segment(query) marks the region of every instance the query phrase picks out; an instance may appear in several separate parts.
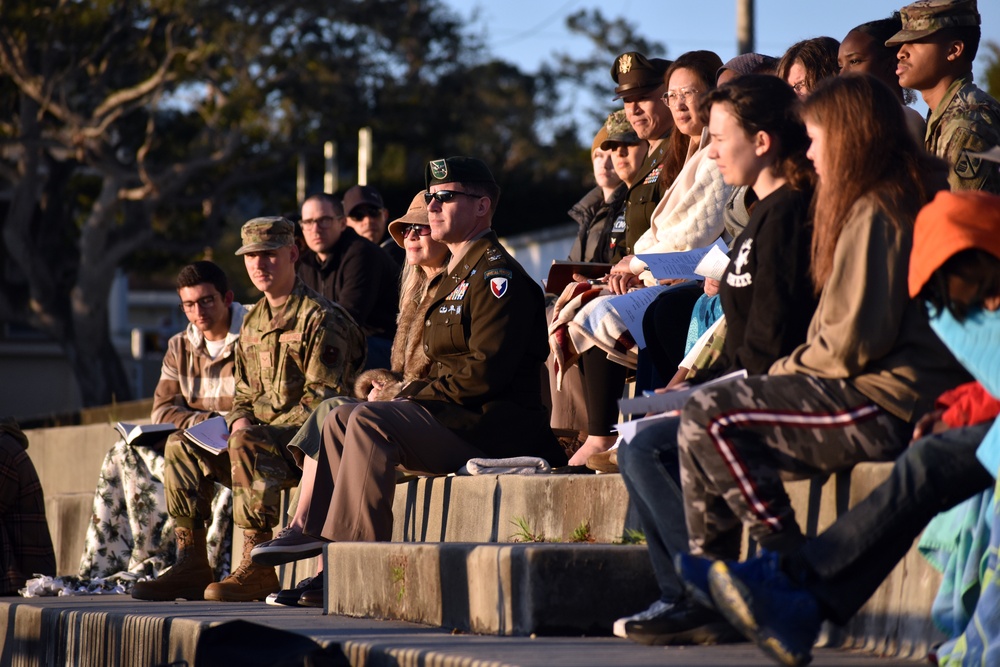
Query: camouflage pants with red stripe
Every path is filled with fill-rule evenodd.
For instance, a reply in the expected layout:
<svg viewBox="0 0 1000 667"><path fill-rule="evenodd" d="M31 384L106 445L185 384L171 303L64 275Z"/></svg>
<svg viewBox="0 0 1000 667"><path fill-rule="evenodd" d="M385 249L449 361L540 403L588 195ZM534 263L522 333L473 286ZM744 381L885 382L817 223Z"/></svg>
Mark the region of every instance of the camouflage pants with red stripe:
<svg viewBox="0 0 1000 667"><path fill-rule="evenodd" d="M734 560L739 554L741 525L747 526L750 536L765 548L784 553L804 541L782 481L846 471L859 462L893 460L906 447L913 426L885 411L846 382L801 375L778 376L756 376L704 388L694 394L684 407L678 435L682 485L691 554Z"/></svg>

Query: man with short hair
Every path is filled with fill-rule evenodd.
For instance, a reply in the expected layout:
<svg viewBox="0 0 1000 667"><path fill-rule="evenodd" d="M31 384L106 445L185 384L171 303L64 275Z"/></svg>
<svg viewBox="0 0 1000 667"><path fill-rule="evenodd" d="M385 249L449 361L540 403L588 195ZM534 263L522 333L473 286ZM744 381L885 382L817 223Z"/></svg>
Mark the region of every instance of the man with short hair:
<svg viewBox="0 0 1000 667"><path fill-rule="evenodd" d="M626 115L638 138L649 142L649 150L635 182L628 190L624 227L619 221L612 230L612 263L632 254L634 244L649 227L652 213L669 186L663 173L669 136L673 128L672 114L661 98L667 87L663 78L671 62L657 58L649 59L637 52L628 52L617 57L611 69L611 75L616 84L614 99L622 99Z"/></svg>
<svg viewBox="0 0 1000 667"><path fill-rule="evenodd" d="M153 424L170 423L182 430L231 409L235 388L234 378L235 348L246 309L233 299L227 277L220 267L209 261L197 261L182 268L174 283L189 326L169 339L154 394L151 420ZM145 445L118 441L104 458L94 499L92 515L79 568L81 578L105 578L124 571L139 575L152 576L174 564L177 543L191 543L191 530L177 527L169 519L163 485L164 443L181 437L180 431ZM206 500L213 508L206 512L210 527L199 538L198 558L209 563L215 572L228 571L227 537L231 531L230 491L210 488Z"/></svg>
<svg viewBox="0 0 1000 667"><path fill-rule="evenodd" d="M235 254L242 255L251 281L264 295L245 318L236 352L235 399L225 418L230 432L227 453L215 455L181 440L167 443L165 477L168 508L178 527L191 531L193 543L179 544L178 564L162 577L132 591L139 599L170 600L180 597L226 601L248 601L262 598L280 589L273 568L254 565L249 556L253 546L270 539L272 527L278 522L279 491L295 486L300 473L286 445L316 405L328 398L348 394L365 357L364 335L346 311L305 286L294 271L299 252L293 238L293 225L281 216L251 219L241 230L243 244ZM211 583L211 572L197 559L199 535L203 535L207 491L216 481L233 487L234 523L244 531L243 558L238 567L223 582Z"/></svg>
<svg viewBox="0 0 1000 667"><path fill-rule="evenodd" d="M388 211L383 202L383 198L375 187L367 185L355 185L346 191L343 201L348 225L360 235L378 245L401 267L405 261L405 253L401 247L385 236L388 222Z"/></svg>
<svg viewBox="0 0 1000 667"><path fill-rule="evenodd" d="M390 364L390 350L396 327L400 265L396 263L367 238L360 235L347 223L341 203L331 195L320 193L310 197L302 204L300 225L308 251L304 253L299 265L298 274L306 285L342 307L351 315L366 334L368 347L368 359L366 368L388 368Z"/></svg>
<svg viewBox="0 0 1000 667"><path fill-rule="evenodd" d="M540 288L499 242L491 227L500 190L485 163L473 158L454 157L431 161L426 170L428 217L432 238L447 245L452 257L446 270L431 279L431 303L423 315L423 345L431 363L428 378L406 384L395 400L348 404L334 408L325 421L313 493L302 531L289 532L254 551L254 556L275 564L309 556L325 541L384 541L392 538L392 502L396 483L395 466L426 473L452 473L474 458L533 455L558 465L567 461L552 433L541 395L541 371L547 353L544 299Z"/></svg>
<svg viewBox="0 0 1000 667"><path fill-rule="evenodd" d="M980 19L975 0L920 0L900 9L903 29L887 41L886 46L899 46L897 72L901 86L919 91L931 112L926 127L925 146L929 152L945 160L949 166L948 180L952 190L982 190L1000 195L1000 170L995 163L983 160L975 154L1000 144L1000 103L974 84L972 70L981 35Z"/></svg>

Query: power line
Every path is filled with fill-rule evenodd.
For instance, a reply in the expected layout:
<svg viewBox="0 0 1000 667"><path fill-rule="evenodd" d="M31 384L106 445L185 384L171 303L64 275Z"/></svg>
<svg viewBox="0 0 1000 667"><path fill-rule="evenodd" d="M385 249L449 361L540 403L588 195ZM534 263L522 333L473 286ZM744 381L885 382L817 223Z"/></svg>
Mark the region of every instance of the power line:
<svg viewBox="0 0 1000 667"><path fill-rule="evenodd" d="M494 43L492 47L504 46L522 41L535 35L550 25L551 22L580 2L582 0L568 0L551 14L543 19L537 24L531 28L511 38Z"/></svg>

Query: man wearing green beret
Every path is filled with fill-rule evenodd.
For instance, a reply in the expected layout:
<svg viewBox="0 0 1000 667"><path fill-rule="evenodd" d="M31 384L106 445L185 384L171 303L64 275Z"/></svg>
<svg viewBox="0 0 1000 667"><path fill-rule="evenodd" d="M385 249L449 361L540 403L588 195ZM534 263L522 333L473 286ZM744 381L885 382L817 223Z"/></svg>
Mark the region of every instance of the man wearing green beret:
<svg viewBox="0 0 1000 667"><path fill-rule="evenodd" d="M628 52L617 57L611 69L611 75L616 84L614 99L622 99L627 118L639 139L649 142L649 149L635 182L629 187L623 229L620 222L612 229L611 241L613 245L611 263L615 263L633 252L634 243L649 228L652 213L673 180L665 171L668 144L666 140L673 128L672 114L661 98L665 90L664 75L672 62L657 58L650 59L637 52Z"/></svg>
<svg viewBox="0 0 1000 667"><path fill-rule="evenodd" d="M900 9L903 29L887 41L886 46L899 46L897 72L901 86L919 91L931 111L926 127L925 144L928 151L946 161L949 166L948 180L952 190L982 190L1000 195L1000 171L995 163L983 160L976 154L1000 144L1000 103L973 84L972 68L981 37L980 18L975 0L920 0Z"/></svg>
<svg viewBox="0 0 1000 667"><path fill-rule="evenodd" d="M255 545L270 540L278 517L280 492L296 485L301 472L286 446L313 409L325 399L352 393L355 375L364 364L366 353L365 335L346 310L307 287L296 275L295 264L300 252L294 242L293 225L281 216L251 219L241 230L243 244L235 254L242 255L251 281L264 295L245 317L236 351L234 403L225 420L229 428L228 451L217 455L182 440L167 445L164 478L168 509L177 526L197 532L208 518L210 491L216 481L233 487L234 523L244 531L243 560L228 578L205 587L204 599L219 601L245 601L261 599L280 588L273 568L253 564L249 554ZM178 565L155 581L138 584L132 595L141 599L172 600L181 592L192 596L191 573ZM178 563L187 562L179 552Z"/></svg>
<svg viewBox="0 0 1000 667"><path fill-rule="evenodd" d="M431 364L427 378L406 384L394 400L346 404L334 408L325 421L313 492L302 533L320 543L324 541L386 541L392 539L392 506L396 483L396 465L410 471L439 474L456 472L472 458L542 457L555 466L566 463L566 457L548 425L548 413L542 402L541 369L548 352L543 295L540 287L499 242L491 227L500 190L485 163L473 158L453 157L431 161L425 170L427 212L431 238L446 245L452 255L447 268L429 283L430 304L422 314L423 346ZM278 537L256 551L272 563L286 562L311 555L303 551L303 534Z"/></svg>

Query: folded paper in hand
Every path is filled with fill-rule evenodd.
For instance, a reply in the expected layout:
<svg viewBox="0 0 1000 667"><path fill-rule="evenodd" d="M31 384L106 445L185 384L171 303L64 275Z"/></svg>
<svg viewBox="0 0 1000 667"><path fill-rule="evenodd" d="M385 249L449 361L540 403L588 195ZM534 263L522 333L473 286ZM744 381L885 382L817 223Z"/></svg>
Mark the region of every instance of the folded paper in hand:
<svg viewBox="0 0 1000 667"><path fill-rule="evenodd" d="M694 392L704 387L747 377L748 373L743 369L700 384L656 394L649 396L642 396L629 399L623 399L619 401L620 411L624 414L637 414L656 413L680 410Z"/></svg>
<svg viewBox="0 0 1000 667"><path fill-rule="evenodd" d="M657 280L674 279L681 279L696 280L700 277L695 270L701 261L714 247L724 254L728 253L728 248L723 240L717 239L712 245L687 251L666 253L637 254L638 259L645 263L652 276Z"/></svg>

